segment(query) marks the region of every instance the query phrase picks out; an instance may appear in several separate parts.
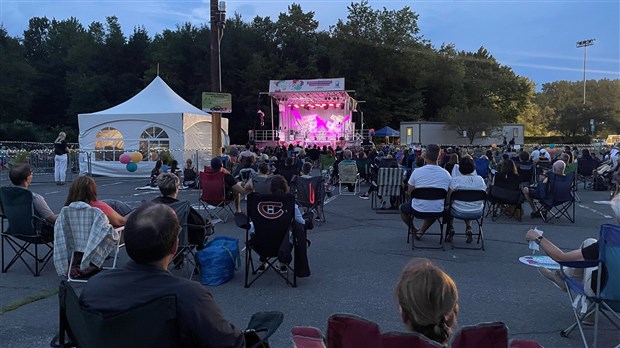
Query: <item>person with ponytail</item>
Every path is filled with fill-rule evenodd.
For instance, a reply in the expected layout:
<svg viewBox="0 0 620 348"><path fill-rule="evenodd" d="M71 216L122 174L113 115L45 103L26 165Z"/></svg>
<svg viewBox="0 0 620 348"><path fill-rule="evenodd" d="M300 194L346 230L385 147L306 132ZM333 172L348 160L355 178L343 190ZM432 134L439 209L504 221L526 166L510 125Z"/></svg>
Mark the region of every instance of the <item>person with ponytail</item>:
<svg viewBox="0 0 620 348"><path fill-rule="evenodd" d="M458 301L458 292L454 281L445 273L428 259L414 259L405 267L396 286L395 294L399 304L402 321L409 329L441 344L447 344L456 325L456 318L459 310Z"/></svg>
<svg viewBox="0 0 620 348"><path fill-rule="evenodd" d="M66 132L60 132L54 143L55 162L54 171L55 181L57 185L63 185L65 184L67 165L67 153Z"/></svg>

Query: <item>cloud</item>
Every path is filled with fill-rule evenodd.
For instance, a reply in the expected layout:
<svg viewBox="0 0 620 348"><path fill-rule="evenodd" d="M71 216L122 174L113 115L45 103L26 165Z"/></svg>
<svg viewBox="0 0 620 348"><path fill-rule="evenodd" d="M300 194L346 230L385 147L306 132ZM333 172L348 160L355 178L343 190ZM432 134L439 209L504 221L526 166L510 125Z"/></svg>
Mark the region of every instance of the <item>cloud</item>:
<svg viewBox="0 0 620 348"><path fill-rule="evenodd" d="M514 66L521 67L538 69L543 70L562 71L575 72L583 72L583 68L573 68L553 65L533 64L528 63L508 62L504 62L501 64L508 66ZM611 75L620 77L620 71L607 70L593 69L587 69L587 74L592 74Z"/></svg>

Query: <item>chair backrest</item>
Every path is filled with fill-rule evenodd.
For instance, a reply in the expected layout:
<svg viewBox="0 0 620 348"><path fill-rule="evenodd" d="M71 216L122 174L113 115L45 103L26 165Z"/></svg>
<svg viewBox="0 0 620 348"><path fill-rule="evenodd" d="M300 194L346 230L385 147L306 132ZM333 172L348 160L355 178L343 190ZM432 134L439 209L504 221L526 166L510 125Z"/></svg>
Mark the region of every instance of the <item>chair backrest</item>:
<svg viewBox="0 0 620 348"><path fill-rule="evenodd" d="M573 194L574 188L575 173L573 172L565 175L559 175L552 173L547 173L548 181L548 188L550 195L544 196L543 195L543 199L546 205L550 205L554 206L562 203L574 201L575 199Z"/></svg>
<svg viewBox="0 0 620 348"><path fill-rule="evenodd" d="M427 200L436 200L445 199L447 196L447 190L440 188L430 188L424 187L422 188L415 188L411 193L412 199Z"/></svg>
<svg viewBox="0 0 620 348"><path fill-rule="evenodd" d="M331 156L331 157L325 154L321 154L319 158L320 168L321 170L325 170L334 165L336 158L333 156Z"/></svg>
<svg viewBox="0 0 620 348"><path fill-rule="evenodd" d="M262 194L270 194L271 192L271 182L273 178L273 176L269 176L257 175L253 177L252 178L253 188L255 193Z"/></svg>
<svg viewBox="0 0 620 348"><path fill-rule="evenodd" d="M426 348L437 348L444 346L415 332L403 333L397 332L381 333L378 325L373 322L355 315L347 314L334 314L328 319L327 338L327 347L350 348L403 348L407 347Z"/></svg>
<svg viewBox="0 0 620 348"><path fill-rule="evenodd" d="M251 242L253 247L261 256L268 257L273 257L278 256L278 252L281 244L285 236L287 236L294 218L295 210L295 200L294 196L290 194L284 195L261 195L254 193L250 193L247 197L248 216L253 223L255 232Z"/></svg>
<svg viewBox="0 0 620 348"><path fill-rule="evenodd" d="M599 260L605 265L607 280L605 287L601 289L601 296L616 311L620 311L620 226L609 224L603 224L600 229L599 246Z"/></svg>
<svg viewBox="0 0 620 348"><path fill-rule="evenodd" d="M200 172L200 186L202 190L200 200L204 201L212 205L218 205L225 201L225 183L224 179L225 173L223 172L212 173L206 172Z"/></svg>
<svg viewBox="0 0 620 348"><path fill-rule="evenodd" d="M586 176L591 176L593 175L593 171L597 168L598 164L597 160L593 158L579 158L577 161L577 171L579 175Z"/></svg>
<svg viewBox="0 0 620 348"><path fill-rule="evenodd" d="M565 167L565 174L572 173L577 173L578 169L578 164L576 163L567 163Z"/></svg>
<svg viewBox="0 0 620 348"><path fill-rule="evenodd" d="M32 192L26 189L18 187L0 187L0 202L4 216L9 220L9 227L4 233L11 235L26 236L35 236L38 234L35 221L34 214L33 197Z"/></svg>
<svg viewBox="0 0 620 348"><path fill-rule="evenodd" d="M327 334L327 347L350 348L374 348L381 347L381 335L379 326L375 323L354 315L342 314L334 314L328 319Z"/></svg>
<svg viewBox="0 0 620 348"><path fill-rule="evenodd" d="M377 184L377 194L380 196L395 196L400 195L403 184L404 168L379 168Z"/></svg>
<svg viewBox="0 0 620 348"><path fill-rule="evenodd" d="M534 166L532 162L520 162L517 167L521 183L522 182L532 183L534 179Z"/></svg>
<svg viewBox="0 0 620 348"><path fill-rule="evenodd" d="M80 347L98 348L109 347L121 348L128 347L174 347L178 337L177 328L176 297L172 295L161 297L123 312L111 314L103 314L99 312L83 309L74 290L68 282L62 281L59 288L59 295L61 330L66 330L73 343ZM61 344L63 344L63 337L64 333L61 333Z"/></svg>
<svg viewBox="0 0 620 348"><path fill-rule="evenodd" d="M512 204L516 205L522 203L524 198L522 192L519 190L511 190L497 185L493 185L489 188L488 197L489 202L497 204Z"/></svg>
<svg viewBox="0 0 620 348"><path fill-rule="evenodd" d="M305 177L301 176L296 178L295 185L296 183L296 198L297 204L303 207L312 208L323 205L325 194L325 179L321 176Z"/></svg>
<svg viewBox="0 0 620 348"><path fill-rule="evenodd" d="M278 174L282 175L287 181L288 184L290 185L293 180L299 173L299 169L297 165L288 166L282 165L278 170Z"/></svg>
<svg viewBox="0 0 620 348"><path fill-rule="evenodd" d="M489 159L481 157L477 157L479 158L474 158L474 161L477 174L483 178L487 178L489 175L490 170L489 167Z"/></svg>
<svg viewBox="0 0 620 348"><path fill-rule="evenodd" d="M487 197L487 192L483 190L457 190L450 193L450 204L454 201L474 202L481 201L486 201Z"/></svg>
<svg viewBox="0 0 620 348"><path fill-rule="evenodd" d="M179 241L180 245L187 245L188 240L188 218L191 205L189 201L179 201L175 202L172 202L167 205L174 210L177 217L179 221L181 227L181 231L179 235Z"/></svg>
<svg viewBox="0 0 620 348"><path fill-rule="evenodd" d="M473 326L467 326L463 327L456 333L452 337L450 347L455 348L476 348L480 347L491 348L504 348L508 347L508 328L503 322L494 322L492 323L483 323Z"/></svg>
<svg viewBox="0 0 620 348"><path fill-rule="evenodd" d="M341 183L357 183L358 170L356 162L345 162L341 161L338 165L338 171L339 179Z"/></svg>

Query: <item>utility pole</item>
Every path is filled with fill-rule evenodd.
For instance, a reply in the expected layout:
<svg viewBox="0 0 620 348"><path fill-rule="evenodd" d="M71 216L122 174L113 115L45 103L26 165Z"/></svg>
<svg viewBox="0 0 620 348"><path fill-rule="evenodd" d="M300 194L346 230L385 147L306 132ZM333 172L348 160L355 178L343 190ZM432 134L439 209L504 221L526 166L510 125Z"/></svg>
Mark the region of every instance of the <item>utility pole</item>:
<svg viewBox="0 0 620 348"><path fill-rule="evenodd" d="M210 0L210 16L211 20L210 27L210 46L211 54L210 58L211 68L211 91L217 93L221 93L222 89L221 84L221 68L220 45L223 34L225 22L226 6L225 1ZM221 112L212 112L212 158L221 155L222 142L221 131Z"/></svg>
<svg viewBox="0 0 620 348"><path fill-rule="evenodd" d="M586 102L586 69L587 51L587 47L593 45L596 39L590 39L588 40L579 41L575 44L577 48L584 48L584 61L583 82L583 103L585 106Z"/></svg>

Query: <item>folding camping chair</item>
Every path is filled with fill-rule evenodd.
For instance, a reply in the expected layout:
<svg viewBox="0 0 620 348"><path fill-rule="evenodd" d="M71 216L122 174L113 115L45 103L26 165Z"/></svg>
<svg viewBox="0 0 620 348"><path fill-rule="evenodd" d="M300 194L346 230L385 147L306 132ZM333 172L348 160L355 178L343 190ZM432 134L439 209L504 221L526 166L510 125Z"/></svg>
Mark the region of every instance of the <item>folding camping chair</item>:
<svg viewBox="0 0 620 348"><path fill-rule="evenodd" d="M296 201L299 207L303 209L304 213L315 211L321 222L325 222L324 203L326 194L325 187L325 179L321 176L305 177L301 176L296 178L295 182L296 190Z"/></svg>
<svg viewBox="0 0 620 348"><path fill-rule="evenodd" d="M533 162L521 162L517 164L518 174L520 178L521 184L527 186L531 185L534 181L535 166L534 166Z"/></svg>
<svg viewBox="0 0 620 348"><path fill-rule="evenodd" d="M2 248L2 273L7 272L14 263L19 259L32 272L34 276L39 276L41 271L53 256L53 235L41 235L43 226L48 222L36 216L34 212L33 199L32 192L28 190L18 187L0 187L0 210L2 214L0 225L0 229ZM14 257L10 261L5 268L5 257L7 253L5 249L5 241L15 253ZM24 257L29 254L34 260L34 270L28 263ZM9 225L5 232L4 219L8 220ZM34 246L34 253L30 249L30 245ZM41 251L42 257L39 250L40 246L45 248Z"/></svg>
<svg viewBox="0 0 620 348"><path fill-rule="evenodd" d="M477 174L483 178L485 182L489 181L490 174L490 170L489 166L490 162L488 158L484 157L476 157L478 158L474 158L474 161Z"/></svg>
<svg viewBox="0 0 620 348"><path fill-rule="evenodd" d="M495 348L504 348L508 347L508 328L503 322L492 322L490 323L482 323L472 326L466 326L457 331L451 338L449 346L453 348L472 348L476 347Z"/></svg>
<svg viewBox="0 0 620 348"><path fill-rule="evenodd" d="M482 228L484 219L487 197L486 191L480 190L457 190L450 193L450 200L448 208L448 212L454 219L465 220L472 220L477 223L478 229L477 243L480 247L469 247L455 246L454 242L452 242L452 249L471 249L484 250L484 241ZM484 202L483 207L479 215L474 218L466 219L458 218L451 213L453 210L453 204L455 201L468 202L475 202L482 201ZM466 236L466 233L455 233L454 236Z"/></svg>
<svg viewBox="0 0 620 348"><path fill-rule="evenodd" d="M179 236L179 247L168 268L186 268L182 266L187 264L186 270L188 279L192 279L192 277L200 271L199 265L196 253L197 241L190 241L189 234L189 227L204 228L205 234L205 239L201 242L202 246L208 239L208 237L214 234L214 227L209 223L199 226L187 223L191 206L189 201L178 201L169 203L167 205L174 210L180 224L181 228Z"/></svg>
<svg viewBox="0 0 620 348"><path fill-rule="evenodd" d="M590 159L582 158L577 159L577 179L578 183L583 182L584 188L585 190L588 186L592 188L594 179L594 172L598 166L599 162L594 158L588 158Z"/></svg>
<svg viewBox="0 0 620 348"><path fill-rule="evenodd" d="M432 222L438 221L440 225L440 230L439 234L426 231L424 235L426 236L431 235L439 235L440 237L438 247L423 246L418 246L418 248L425 249L444 249L444 237L443 228L445 211L443 210L436 212L418 212L412 209L413 213L409 217L407 241L408 244L411 237L412 251L416 247L415 242L416 238L413 234L413 220L414 218L427 220L426 219L434 220ZM445 202L447 195L447 191L440 188L415 188L411 193L411 198L421 200L443 200Z"/></svg>
<svg viewBox="0 0 620 348"><path fill-rule="evenodd" d="M575 173L569 173L565 175L559 175L549 172L547 175L547 184L539 183L539 198L535 199L536 209L536 213L540 214L545 222L550 222L552 218L560 219L562 217L566 217L571 223L575 223L575 198L574 194L575 182L574 184ZM572 208L572 213L568 210Z"/></svg>
<svg viewBox="0 0 620 348"><path fill-rule="evenodd" d="M287 285L296 287L296 272L290 265L292 258L292 247L296 241L295 235L289 233L294 220L295 210L295 199L293 195L260 195L252 192L248 197L248 217L241 213L235 214L235 221L238 226L246 230L245 253L245 287L248 288L270 269L274 271L285 280ZM255 268L252 253L258 254L260 266ZM283 269L276 268L275 263L277 259ZM251 226L249 221L253 222L254 232L250 233ZM292 283L289 279L289 273L292 273ZM249 280L250 272L254 278ZM280 273L284 268L285 274Z"/></svg>
<svg viewBox="0 0 620 348"><path fill-rule="evenodd" d="M357 195L360 191L360 182L357 165L355 162L347 162L341 161L338 165L339 187L339 195ZM343 190L343 184L348 186L349 185L353 185L353 191Z"/></svg>
<svg viewBox="0 0 620 348"><path fill-rule="evenodd" d="M60 347L75 347L104 348L111 347L120 348L175 347L178 341L176 299L174 295L164 296L122 312L107 314L82 308L77 295L69 283L63 280L59 287L59 306L60 319L58 339ZM65 342L68 335L70 343Z"/></svg>
<svg viewBox="0 0 620 348"><path fill-rule="evenodd" d="M602 224L600 230L600 234L598 242L599 248L599 260L564 262L559 262L562 268L569 298L576 322L561 332L562 337L567 337L578 326L585 348L588 344L583 329L582 320L589 315L595 315L594 334L592 347L596 348L598 342L599 314L603 315L620 331L620 226L608 224ZM593 294L586 290L591 288L590 284L570 277L564 271L564 267L579 268L583 269L598 266L597 273L594 277L596 286ZM581 313L573 304L579 301L577 297L585 298L588 303L587 308ZM606 275L606 282L602 281Z"/></svg>
<svg viewBox="0 0 620 348"><path fill-rule="evenodd" d="M492 221L496 221L500 216L505 216L509 218L513 218L520 222L521 222L522 212L522 204L524 200L524 196L520 190L510 190L506 188L494 185L489 188L487 198L488 204L486 204L487 210L485 216L487 217L491 214Z"/></svg>
<svg viewBox="0 0 620 348"><path fill-rule="evenodd" d="M413 332L402 333L396 332L381 333L379 326L373 322L358 316L349 314L334 314L328 319L327 336L327 347L352 348L399 348L403 347L434 348L444 347L444 346L420 334Z"/></svg>
<svg viewBox="0 0 620 348"><path fill-rule="evenodd" d="M87 279L79 279L71 277L71 270L76 260L76 253L81 253L82 257L79 267L83 269L89 267L91 263L98 267L102 267L107 257L114 251L112 268L116 267L119 250L125 244L121 244L121 235L123 228L115 229L108 221L107 217L100 209L92 207L85 202L77 201L61 209L54 227L55 234L54 265L58 275L62 276L66 275L69 282L87 282Z"/></svg>
<svg viewBox="0 0 620 348"><path fill-rule="evenodd" d="M199 178L200 178L201 195L199 201L203 206L212 220L217 218L218 219L225 223L227 221L227 212L234 216L234 212L230 205L234 203L234 198L227 197L226 186L224 179L225 173L221 172L214 173L210 172L200 172ZM209 209L211 205L213 208ZM220 215L223 213L226 215Z"/></svg>
<svg viewBox="0 0 620 348"><path fill-rule="evenodd" d="M389 210L385 210L384 207L385 202L389 202L391 206L399 207L404 200L403 180L404 172L404 168L379 168L376 184L371 196L371 208L377 213L399 213L399 209ZM375 183L371 183L372 186Z"/></svg>

